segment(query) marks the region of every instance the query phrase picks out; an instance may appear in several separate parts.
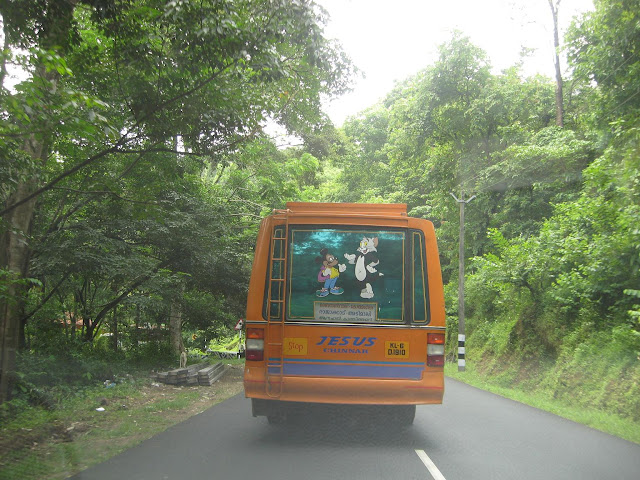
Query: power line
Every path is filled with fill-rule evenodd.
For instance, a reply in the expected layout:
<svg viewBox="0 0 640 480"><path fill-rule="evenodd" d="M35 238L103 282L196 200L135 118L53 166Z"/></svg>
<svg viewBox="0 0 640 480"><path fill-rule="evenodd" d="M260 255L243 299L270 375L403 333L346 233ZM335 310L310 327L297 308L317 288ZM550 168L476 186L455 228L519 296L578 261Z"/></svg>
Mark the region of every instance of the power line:
<svg viewBox="0 0 640 480"><path fill-rule="evenodd" d="M640 88L639 90L634 93L634 94L630 96L625 100L618 105L618 106L614 108L614 111L618 111L622 106L628 102L633 98L640 94Z"/></svg>
<svg viewBox="0 0 640 480"><path fill-rule="evenodd" d="M510 179L515 177L503 176L501 179L491 184L484 186L480 188L474 188L474 191L478 194L485 192L489 190L493 187ZM541 165L536 163L532 163L530 167L522 169L518 174L519 177L524 174L529 173L533 171ZM456 187L464 188L469 182L478 178L487 171L485 170L472 177L472 178L459 183ZM492 167L498 167L502 165L507 165L510 159L506 159L491 166Z"/></svg>
<svg viewBox="0 0 640 480"><path fill-rule="evenodd" d="M623 66L632 59L638 55L634 52L627 58L623 61L601 80L598 82L596 79L596 83L601 84L605 82L610 78Z"/></svg>

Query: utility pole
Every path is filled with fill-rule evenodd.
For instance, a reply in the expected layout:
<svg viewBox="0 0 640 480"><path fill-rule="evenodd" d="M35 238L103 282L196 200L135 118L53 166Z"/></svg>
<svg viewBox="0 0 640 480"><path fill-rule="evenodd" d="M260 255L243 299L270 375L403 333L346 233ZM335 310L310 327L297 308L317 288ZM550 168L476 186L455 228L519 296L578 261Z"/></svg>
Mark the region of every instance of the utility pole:
<svg viewBox="0 0 640 480"><path fill-rule="evenodd" d="M464 297L464 281L465 277L464 254L464 236L465 228L464 223L465 205L472 201L476 197L475 195L464 201L464 191L461 191L461 197L459 200L452 192L451 195L459 205L460 209L459 247L459 279L458 298L459 302L458 311L459 322L458 347L458 371L461 372L465 371L465 320Z"/></svg>

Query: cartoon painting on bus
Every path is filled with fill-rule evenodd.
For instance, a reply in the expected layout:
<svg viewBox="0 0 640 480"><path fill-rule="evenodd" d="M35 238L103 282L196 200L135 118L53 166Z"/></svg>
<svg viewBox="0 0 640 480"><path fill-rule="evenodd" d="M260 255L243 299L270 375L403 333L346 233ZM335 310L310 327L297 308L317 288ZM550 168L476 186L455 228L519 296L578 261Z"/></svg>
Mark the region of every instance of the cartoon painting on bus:
<svg viewBox="0 0 640 480"><path fill-rule="evenodd" d="M336 308L350 308L354 305L369 304L375 305L375 317L377 321L403 322L403 277L404 271L403 252L405 240L405 233L401 231L381 230L376 231L359 229L329 228L309 229L305 227L291 227L292 247L290 258L289 308L287 317L291 320L308 320L315 319L318 308L315 304L320 296L323 304L334 303ZM318 273L318 251L325 254L322 267ZM385 264L385 273L381 274L376 266ZM345 258L348 264L337 263L339 257ZM321 289L316 288L321 278L323 283ZM331 281L340 279L340 287ZM377 252L375 245L385 245ZM357 248L356 253L349 253L354 251L354 244ZM349 263L355 267L347 269ZM376 292L372 291L376 284Z"/></svg>
<svg viewBox="0 0 640 480"><path fill-rule="evenodd" d="M323 287L315 292L317 297L324 297L330 294L335 295L341 295L345 290L337 285L337 281L341 272L346 271L346 265L338 263L338 258L331 253L330 253L328 249L323 247L320 251L320 256L316 257L315 262L321 264L320 270L318 273L318 281L323 283Z"/></svg>
<svg viewBox="0 0 640 480"><path fill-rule="evenodd" d="M369 299L374 297L373 289L371 284L378 278L384 275L376 269L380 262L377 255L378 237L363 237L357 250L358 254L343 254L350 264L355 265L355 276L362 287L360 297Z"/></svg>

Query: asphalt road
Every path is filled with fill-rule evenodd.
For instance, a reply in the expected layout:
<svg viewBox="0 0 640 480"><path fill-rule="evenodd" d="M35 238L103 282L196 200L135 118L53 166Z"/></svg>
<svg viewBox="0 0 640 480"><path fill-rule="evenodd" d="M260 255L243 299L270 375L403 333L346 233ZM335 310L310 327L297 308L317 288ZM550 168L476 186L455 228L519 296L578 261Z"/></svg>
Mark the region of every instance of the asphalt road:
<svg viewBox="0 0 640 480"><path fill-rule="evenodd" d="M130 450L72 477L77 480L159 480L218 479L222 480L359 479L374 480L437 479L507 480L540 479L595 479L638 480L640 476L640 446L449 379L447 379L444 405L418 407L414 426L404 430L396 430L387 425L375 427L370 416L342 410L331 412L311 410L300 412L287 425L271 426L263 417L251 418L249 401L239 395L183 422Z"/></svg>

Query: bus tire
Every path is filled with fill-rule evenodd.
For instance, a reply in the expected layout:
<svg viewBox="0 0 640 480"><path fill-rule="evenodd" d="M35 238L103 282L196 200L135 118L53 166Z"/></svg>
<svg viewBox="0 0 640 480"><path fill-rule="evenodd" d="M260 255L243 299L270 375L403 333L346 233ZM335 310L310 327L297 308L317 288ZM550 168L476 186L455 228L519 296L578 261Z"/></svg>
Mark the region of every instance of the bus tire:
<svg viewBox="0 0 640 480"><path fill-rule="evenodd" d="M262 416L266 416L270 410L268 401L262 399L258 399L252 398L251 400L252 412L252 416L255 417Z"/></svg>
<svg viewBox="0 0 640 480"><path fill-rule="evenodd" d="M408 427L412 425L415 419L416 407L415 405L403 405L398 407L397 405L395 415L398 426L403 427Z"/></svg>
<svg viewBox="0 0 640 480"><path fill-rule="evenodd" d="M270 425L281 425L285 423L286 423L286 414L283 410L279 409L274 409L274 411L267 415L267 420Z"/></svg>

